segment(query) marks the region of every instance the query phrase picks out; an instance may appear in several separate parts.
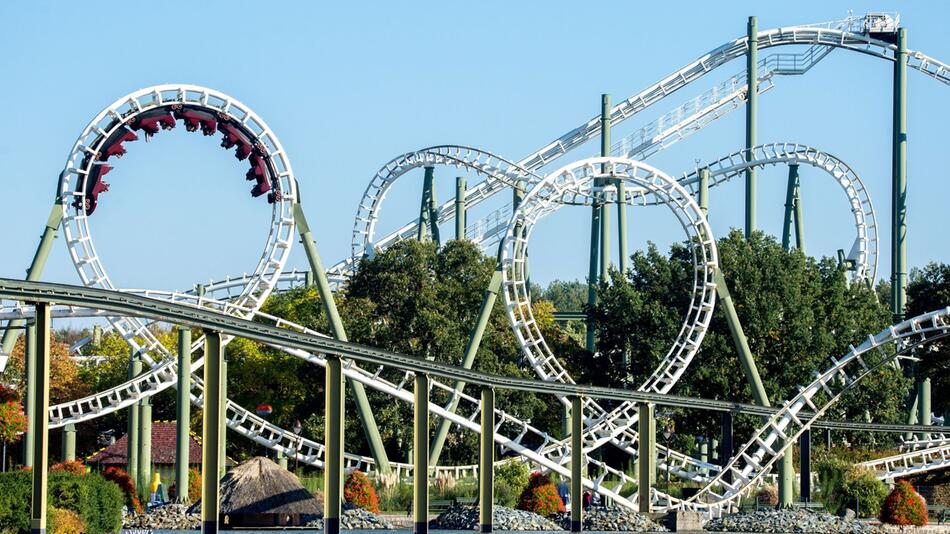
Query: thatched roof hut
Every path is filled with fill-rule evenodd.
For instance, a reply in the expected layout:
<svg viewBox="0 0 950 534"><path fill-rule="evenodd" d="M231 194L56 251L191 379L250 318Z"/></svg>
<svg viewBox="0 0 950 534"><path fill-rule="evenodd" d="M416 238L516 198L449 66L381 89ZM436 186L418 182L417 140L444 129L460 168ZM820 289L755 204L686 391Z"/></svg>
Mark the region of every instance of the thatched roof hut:
<svg viewBox="0 0 950 534"><path fill-rule="evenodd" d="M322 515L322 506L313 495L302 486L296 476L265 457L255 457L234 467L221 481L220 523L222 528L300 526ZM200 510L200 502L193 504L193 509Z"/></svg>

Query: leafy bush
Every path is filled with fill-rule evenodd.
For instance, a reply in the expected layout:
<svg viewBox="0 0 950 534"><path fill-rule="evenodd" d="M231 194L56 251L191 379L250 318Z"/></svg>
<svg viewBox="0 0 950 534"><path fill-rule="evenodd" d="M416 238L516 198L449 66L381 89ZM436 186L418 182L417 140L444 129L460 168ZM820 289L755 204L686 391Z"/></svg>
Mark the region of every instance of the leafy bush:
<svg viewBox="0 0 950 534"><path fill-rule="evenodd" d="M528 485L529 479L529 470L527 464L515 459L511 459L498 466L495 470L495 476L496 486L504 485L516 495L520 495Z"/></svg>
<svg viewBox="0 0 950 534"><path fill-rule="evenodd" d="M548 476L539 472L531 473L527 486L520 496L518 507L520 509L532 512L543 516L547 516L557 512L564 512L565 508L554 484Z"/></svg>
<svg viewBox="0 0 950 534"><path fill-rule="evenodd" d="M846 461L833 458L820 460L816 467L819 475L821 495L824 506L832 513L840 513L847 508L860 509L861 516L872 517L877 516L887 493L886 487L881 481L877 479L873 471L858 465L853 465Z"/></svg>
<svg viewBox="0 0 950 534"><path fill-rule="evenodd" d="M362 472L358 470L354 470L347 478L344 488L344 501L374 513L379 513L379 498L368 477Z"/></svg>
<svg viewBox="0 0 950 534"><path fill-rule="evenodd" d="M188 472L188 482L189 500L192 502L196 501L200 499L202 490L201 473L197 468L190 468Z"/></svg>
<svg viewBox="0 0 950 534"><path fill-rule="evenodd" d="M126 471L117 467L108 467L102 472L102 476L106 479L111 481L118 485L118 486L125 496L125 505L137 513L142 513L143 509L137 494L134 482Z"/></svg>
<svg viewBox="0 0 950 534"><path fill-rule="evenodd" d="M19 439L20 433L26 431L27 422L27 418L23 411L22 405L16 399L4 402L0 402L0 442L11 443Z"/></svg>
<svg viewBox="0 0 950 534"><path fill-rule="evenodd" d="M925 501L914 489L910 483L901 479L886 498L880 516L881 522L899 525L911 525L922 526L927 524L927 513Z"/></svg>
<svg viewBox="0 0 950 534"><path fill-rule="evenodd" d="M77 513L71 510L60 508L50 507L48 525L48 531L55 534L83 534L87 531L85 525Z"/></svg>
<svg viewBox="0 0 950 534"><path fill-rule="evenodd" d="M118 485L96 474L79 476L62 472L50 474L48 483L50 512L48 516L48 524L53 525L55 520L51 511L55 508L67 510L77 514L84 528L83 532L90 534L110 534L118 532L121 526L121 512L124 499ZM30 532L30 514L32 483L32 474L25 471L0 474L0 531L22 533ZM76 523L70 519L62 519L68 522L69 528L76 528Z"/></svg>

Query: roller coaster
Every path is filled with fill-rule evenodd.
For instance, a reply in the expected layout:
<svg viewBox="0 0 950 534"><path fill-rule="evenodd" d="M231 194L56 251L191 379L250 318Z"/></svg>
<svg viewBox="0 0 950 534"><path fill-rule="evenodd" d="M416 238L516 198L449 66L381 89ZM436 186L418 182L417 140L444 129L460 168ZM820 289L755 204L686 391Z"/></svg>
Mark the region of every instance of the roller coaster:
<svg viewBox="0 0 950 534"><path fill-rule="evenodd" d="M741 496L754 488L809 428L853 428L880 431L918 431L904 442L901 454L867 463L883 480L950 466L950 436L936 428L906 427L830 421L823 417L839 398L876 370L950 333L950 307L907 319L902 315L907 272L903 260L904 211L902 190L894 193L892 271L894 325L837 356L792 398L773 408L765 401L752 405L679 397L670 393L699 351L717 305L727 312L754 391L757 377L721 273L716 241L705 214L709 189L739 176L746 177L746 229L755 228L755 170L768 166L788 166L790 201L801 165L819 169L839 186L854 223L854 240L839 253L854 283L874 284L878 269L879 229L870 194L855 170L839 158L816 147L790 142L757 143L754 125L757 102L784 76L802 76L834 51L852 51L890 62L895 69L895 187L904 187L904 110L907 67L950 85L950 66L909 48L897 14L871 14L831 22L758 31L753 18L747 35L719 46L616 105L605 99L602 113L517 161L473 147L446 144L408 152L390 160L372 177L356 211L350 256L325 269L304 214L297 177L277 136L248 106L221 92L193 85L171 84L145 88L119 98L92 118L71 149L58 182L56 198L25 282L0 278L0 319L8 322L0 352L0 372L26 323L48 325L48 318L104 317L149 369L119 386L51 407L41 429L67 427L124 409L171 387L179 390L179 404L221 404L224 423L231 431L307 465L337 471L347 468L407 475L422 470L435 474L476 475L490 464L444 467L421 452L412 464L388 461L364 389L369 388L418 407L442 420L436 450L452 425L475 433L541 469L557 473L621 506L646 511L692 510L714 517L735 509ZM677 337L654 372L634 390L577 385L544 338L532 312L527 254L531 234L539 220L567 205L591 207L602 225L605 206L666 206L680 224L694 265L690 301ZM247 163L251 194L269 203L272 223L254 272L231 276L179 292L115 287L94 245L90 221L107 197L106 175L116 171L116 161L139 140L176 128L181 122L187 131L221 136L221 146ZM332 295L349 278L360 259L404 240L439 234L439 224L456 221L456 237L471 240L490 253L497 247L498 259L472 339L457 367L349 343ZM355 398L372 455L343 453L338 443L322 443L285 429L220 396L219 383L208 393L209 347L223 348L234 336L256 341L334 372L337 365ZM763 422L751 438L716 464L655 444L650 425L653 404L761 415ZM674 177L644 161L744 105L747 115L746 147ZM485 320L500 294L515 337L538 380L494 376L472 370ZM551 395L571 409L576 431L561 440L488 403L485 388L525 390ZM608 443L633 458L655 453L656 468L703 485L703 489L687 499L675 498L589 455ZM260 311L270 294L305 284L316 284L332 323L327 334ZM729 62L745 57L747 68L611 145L610 128L651 108ZM421 215L382 237L377 234L384 198L397 180L422 167L426 175ZM52 244L60 230L82 285L39 283ZM430 190L435 167L451 167L481 180L471 186L459 179L455 197L439 206ZM159 321L216 333L207 338L181 337L178 347L166 347L149 327ZM466 210L513 190L513 201L470 224ZM554 162L599 137L602 154L554 167ZM449 395L447 405L429 405L428 392L420 396L420 376ZM297 238L303 243L310 269L287 269L290 252ZM603 245L593 245L591 281L610 264ZM804 52L772 54L759 61L758 49L795 45ZM400 382L383 377L383 367L405 372ZM786 213L785 240L795 217L790 206ZM482 388L481 398L464 392L466 385ZM624 492L631 482L650 492ZM599 403L607 399L621 402L610 410ZM79 356L90 337L71 348Z"/></svg>

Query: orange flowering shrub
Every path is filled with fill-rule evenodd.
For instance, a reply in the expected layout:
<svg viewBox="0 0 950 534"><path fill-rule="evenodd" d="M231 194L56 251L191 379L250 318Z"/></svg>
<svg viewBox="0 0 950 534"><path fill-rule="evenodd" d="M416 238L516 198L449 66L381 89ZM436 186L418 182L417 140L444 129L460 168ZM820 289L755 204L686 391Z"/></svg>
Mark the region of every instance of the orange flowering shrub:
<svg viewBox="0 0 950 534"><path fill-rule="evenodd" d="M366 474L358 470L354 470L347 478L344 488L344 501L374 513L379 513L379 498L369 479Z"/></svg>
<svg viewBox="0 0 950 534"><path fill-rule="evenodd" d="M142 513L143 509L137 494L134 482L126 471L117 467L108 467L101 473L104 478L113 482L119 486L125 496L125 504L132 510L137 513Z"/></svg>
<svg viewBox="0 0 950 534"><path fill-rule="evenodd" d="M50 473L63 472L73 475L86 475L86 467L80 460L72 460L53 464L49 469Z"/></svg>
<svg viewBox="0 0 950 534"><path fill-rule="evenodd" d="M0 442L11 443L19 439L20 433L27 430L27 418L23 411L22 406L16 399L4 402L0 402Z"/></svg>
<svg viewBox="0 0 950 534"><path fill-rule="evenodd" d="M881 511L880 520L885 523L900 525L911 525L922 526L927 524L927 513L925 501L914 489L912 485L906 480L900 480L885 500Z"/></svg>
<svg viewBox="0 0 950 534"><path fill-rule="evenodd" d="M535 472L530 475L528 484L522 493L517 507L522 510L530 511L543 516L547 516L557 512L565 512L564 504L559 495L555 485L548 476L540 472Z"/></svg>

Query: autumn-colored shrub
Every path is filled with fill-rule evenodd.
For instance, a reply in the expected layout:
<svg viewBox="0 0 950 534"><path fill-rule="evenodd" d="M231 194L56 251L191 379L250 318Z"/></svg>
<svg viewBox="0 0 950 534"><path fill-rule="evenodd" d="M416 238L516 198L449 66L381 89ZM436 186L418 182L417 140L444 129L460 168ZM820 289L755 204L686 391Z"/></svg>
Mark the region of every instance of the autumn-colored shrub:
<svg viewBox="0 0 950 534"><path fill-rule="evenodd" d="M532 512L543 516L547 516L557 512L565 512L564 504L558 493L555 485L548 476L540 472L534 472L530 476L527 486L522 493L519 500L518 507L520 509Z"/></svg>
<svg viewBox="0 0 950 534"><path fill-rule="evenodd" d="M102 474L104 478L117 484L122 491L125 497L125 505L137 513L142 513L142 506L137 494L134 482L126 471L117 467L107 467Z"/></svg>
<svg viewBox="0 0 950 534"><path fill-rule="evenodd" d="M922 526L927 524L927 515L926 504L923 498L916 492L911 484L905 480L900 480L886 498L881 511L880 520L885 523L900 525L909 525Z"/></svg>
<svg viewBox="0 0 950 534"><path fill-rule="evenodd" d="M777 486L773 485L768 485L763 487L756 492L756 500L759 505L777 505L779 496Z"/></svg>
<svg viewBox="0 0 950 534"><path fill-rule="evenodd" d="M55 464L52 465L49 469L51 473L59 472L63 472L74 475L85 475L87 471L85 465L79 460L73 460L71 461L66 461Z"/></svg>
<svg viewBox="0 0 950 534"><path fill-rule="evenodd" d="M82 519L79 514L71 510L61 508L51 507L49 515L49 532L57 534L84 534L86 531L86 527Z"/></svg>
<svg viewBox="0 0 950 534"><path fill-rule="evenodd" d="M195 468L190 468L188 471L188 495L184 502L193 503L201 498L201 476L199 471ZM177 487L177 482L172 482L168 488L169 498L177 501L179 497Z"/></svg>
<svg viewBox="0 0 950 534"><path fill-rule="evenodd" d="M0 402L0 442L11 443L19 439L20 433L26 431L27 427L27 418L23 411L22 406L18 400L10 400L5 402Z"/></svg>
<svg viewBox="0 0 950 534"><path fill-rule="evenodd" d="M347 478L344 488L344 501L374 513L380 513L378 496L369 479L366 474L358 470L354 470Z"/></svg>
<svg viewBox="0 0 950 534"><path fill-rule="evenodd" d="M4 403L19 400L19 396L16 390L12 388L6 387L0 384L0 403Z"/></svg>

